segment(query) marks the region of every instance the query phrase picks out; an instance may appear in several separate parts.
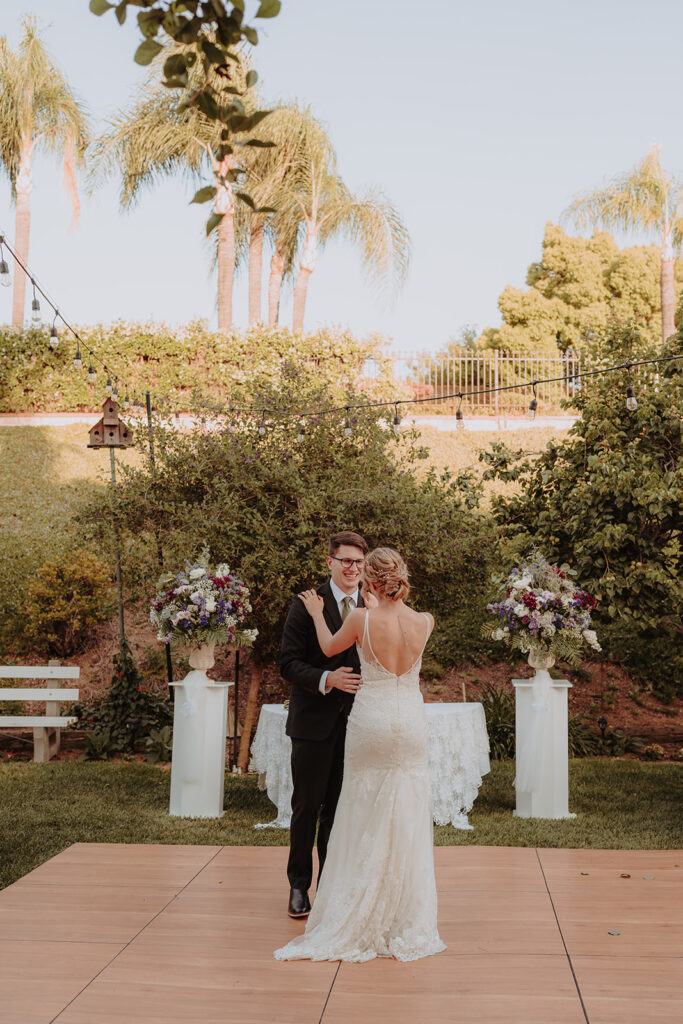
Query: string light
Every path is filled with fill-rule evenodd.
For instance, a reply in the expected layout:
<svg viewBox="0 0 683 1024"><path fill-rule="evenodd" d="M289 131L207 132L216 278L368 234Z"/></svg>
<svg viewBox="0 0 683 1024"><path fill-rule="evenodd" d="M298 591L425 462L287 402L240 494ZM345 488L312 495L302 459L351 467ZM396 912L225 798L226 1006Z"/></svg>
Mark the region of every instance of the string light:
<svg viewBox="0 0 683 1024"><path fill-rule="evenodd" d="M398 405L396 402L395 407L395 411L392 425L394 433L396 436L400 435L400 429L401 421L398 412Z"/></svg>
<svg viewBox="0 0 683 1024"><path fill-rule="evenodd" d="M55 316L53 324L50 330L50 334L49 343L51 348L56 349L59 344L59 339L58 330L56 325L56 321L58 314L59 316L58 310L55 310Z"/></svg>
<svg viewBox="0 0 683 1024"><path fill-rule="evenodd" d="M31 283L33 287L33 295L31 307L32 309L32 321L37 324L41 319L40 307L40 303L37 297L35 280L31 277Z"/></svg>
<svg viewBox="0 0 683 1024"><path fill-rule="evenodd" d="M130 408L130 399L126 389L126 392L123 401L123 406L126 411Z"/></svg>
<svg viewBox="0 0 683 1024"><path fill-rule="evenodd" d="M347 438L351 438L353 433L352 425L350 418L348 414L350 410L347 405L346 410L347 415L345 420L344 433Z"/></svg>
<svg viewBox="0 0 683 1024"><path fill-rule="evenodd" d="M82 369L83 364L80 349L78 346L74 358L74 369L78 370Z"/></svg>
<svg viewBox="0 0 683 1024"><path fill-rule="evenodd" d="M626 389L626 406L629 412L635 412L637 408L638 404L635 395L635 391L633 385L629 384Z"/></svg>
<svg viewBox="0 0 683 1024"><path fill-rule="evenodd" d="M456 411L456 430L460 431L464 430L464 421L462 409L462 404L463 394L458 394L459 401L459 405Z"/></svg>
<svg viewBox="0 0 683 1024"><path fill-rule="evenodd" d="M118 401L118 388L117 384L118 382L118 378L115 378L114 386L111 392L111 397L113 401Z"/></svg>
<svg viewBox="0 0 683 1024"><path fill-rule="evenodd" d="M296 439L298 443L303 443L305 439L306 429L305 431L305 427L302 423L299 427L299 431Z"/></svg>
<svg viewBox="0 0 683 1024"><path fill-rule="evenodd" d="M536 382L532 383L533 392L533 396L529 404L527 415L528 420L534 420L535 418L538 405L536 390Z"/></svg>
<svg viewBox="0 0 683 1024"><path fill-rule="evenodd" d="M9 287L11 284L11 276L8 263L5 258L3 243L5 243L4 235L0 235L0 284L5 287Z"/></svg>
<svg viewBox="0 0 683 1024"><path fill-rule="evenodd" d="M87 378L88 383L94 383L96 379L96 373L94 368L90 362L88 369Z"/></svg>
<svg viewBox="0 0 683 1024"><path fill-rule="evenodd" d="M111 396L113 388L112 383L110 376L108 376L106 381L105 388L105 392L107 396ZM106 371L106 366L105 369Z"/></svg>
<svg viewBox="0 0 683 1024"><path fill-rule="evenodd" d="M258 432L260 436L265 436L266 432L265 419L265 411L262 416L261 422L258 428Z"/></svg>

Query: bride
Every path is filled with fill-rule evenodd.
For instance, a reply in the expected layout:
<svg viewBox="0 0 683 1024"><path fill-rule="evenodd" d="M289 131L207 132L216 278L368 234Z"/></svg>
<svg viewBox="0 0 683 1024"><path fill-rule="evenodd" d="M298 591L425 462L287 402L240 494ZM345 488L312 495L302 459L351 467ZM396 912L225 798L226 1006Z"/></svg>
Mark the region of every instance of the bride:
<svg viewBox="0 0 683 1024"><path fill-rule="evenodd" d="M408 962L445 950L437 929L437 903L433 855L433 831L425 713L418 681L422 654L434 624L430 614L415 612L403 603L409 591L408 572L401 555L389 548L377 548L365 558L364 587L378 599L375 608L353 610L336 634L331 634L323 618L323 601L313 589L299 595L313 619L321 648L328 657L357 643L363 680L348 721L343 783L329 843L327 857L305 933L274 952L277 960L311 959L362 962L381 956Z"/></svg>

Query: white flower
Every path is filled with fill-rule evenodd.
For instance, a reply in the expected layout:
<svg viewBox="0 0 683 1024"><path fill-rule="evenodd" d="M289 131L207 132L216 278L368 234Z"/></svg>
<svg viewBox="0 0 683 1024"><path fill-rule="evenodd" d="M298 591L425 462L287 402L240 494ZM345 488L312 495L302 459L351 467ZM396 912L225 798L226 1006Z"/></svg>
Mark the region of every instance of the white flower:
<svg viewBox="0 0 683 1024"><path fill-rule="evenodd" d="M516 603L513 608L514 613L518 617L522 617L527 615L527 610L525 606L521 603Z"/></svg>
<svg viewBox="0 0 683 1024"><path fill-rule="evenodd" d="M206 575L205 569L200 567L190 570L189 575L190 579L196 580Z"/></svg>
<svg viewBox="0 0 683 1024"><path fill-rule="evenodd" d="M596 632L593 630L583 629L583 636L587 643L596 650L602 650L598 642Z"/></svg>
<svg viewBox="0 0 683 1024"><path fill-rule="evenodd" d="M498 628L493 631L491 635L493 640L500 640L504 639L505 635L505 631L501 628Z"/></svg>
<svg viewBox="0 0 683 1024"><path fill-rule="evenodd" d="M216 600L212 597L207 597L205 604L205 611L210 614L216 610Z"/></svg>
<svg viewBox="0 0 683 1024"><path fill-rule="evenodd" d="M553 636L556 632L556 627L553 623L544 626L542 631L544 635L548 637Z"/></svg>

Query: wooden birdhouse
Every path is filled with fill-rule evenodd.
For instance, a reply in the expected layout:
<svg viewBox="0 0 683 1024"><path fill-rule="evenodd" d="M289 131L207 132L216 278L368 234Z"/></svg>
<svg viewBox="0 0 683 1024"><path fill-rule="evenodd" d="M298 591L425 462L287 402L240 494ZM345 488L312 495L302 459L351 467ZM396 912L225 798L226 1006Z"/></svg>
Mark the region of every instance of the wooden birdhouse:
<svg viewBox="0 0 683 1024"><path fill-rule="evenodd" d="M102 405L103 417L89 430L89 448L124 448L133 444L133 434L129 427L119 419L118 410L118 404L112 399L108 397Z"/></svg>

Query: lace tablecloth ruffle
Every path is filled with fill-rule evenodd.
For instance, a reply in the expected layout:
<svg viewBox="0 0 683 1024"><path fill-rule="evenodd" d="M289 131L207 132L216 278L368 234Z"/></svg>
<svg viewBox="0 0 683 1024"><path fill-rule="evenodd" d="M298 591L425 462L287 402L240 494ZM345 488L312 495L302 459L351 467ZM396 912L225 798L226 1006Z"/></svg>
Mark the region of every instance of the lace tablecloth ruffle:
<svg viewBox="0 0 683 1024"><path fill-rule="evenodd" d="M434 823L441 825L448 824L460 829L470 829L467 816L476 798L483 777L489 770L489 744L483 708L480 703L440 703L425 705L428 728ZM289 828L291 816L292 777L291 772L291 742L285 733L286 709L282 704L266 704L262 707L251 751L250 770L259 773L259 788L265 789L269 798L277 808L277 816L272 822L257 824L256 828Z"/></svg>

